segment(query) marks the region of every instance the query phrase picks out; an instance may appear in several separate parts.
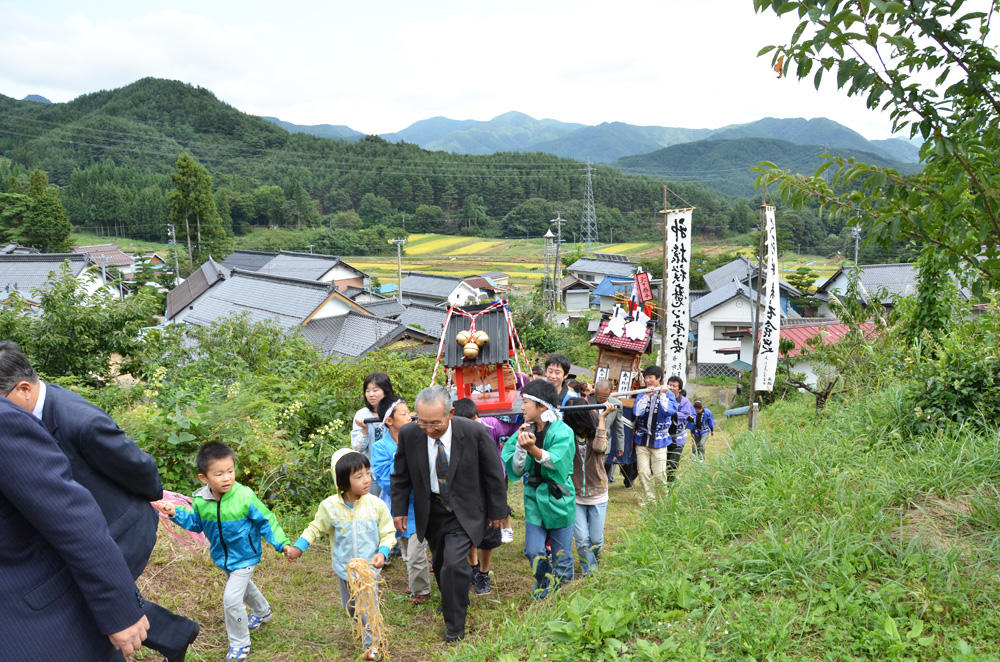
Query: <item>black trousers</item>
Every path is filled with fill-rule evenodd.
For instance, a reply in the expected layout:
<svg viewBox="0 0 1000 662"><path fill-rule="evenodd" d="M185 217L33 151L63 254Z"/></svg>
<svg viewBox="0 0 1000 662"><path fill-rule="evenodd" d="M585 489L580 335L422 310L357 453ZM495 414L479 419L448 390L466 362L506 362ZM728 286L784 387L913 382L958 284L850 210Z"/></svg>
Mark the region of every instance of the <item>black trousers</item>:
<svg viewBox="0 0 1000 662"><path fill-rule="evenodd" d="M667 481L672 483L675 479L675 473L680 461L683 449L683 446L673 443L667 447L667 457L666 461L667 471Z"/></svg>
<svg viewBox="0 0 1000 662"><path fill-rule="evenodd" d="M446 627L446 638L464 637L466 616L469 600L469 588L472 578L472 568L466 559L473 543L453 513L448 511L433 493L426 534L428 545L432 554L432 565L435 577L442 599L442 610Z"/></svg>
<svg viewBox="0 0 1000 662"><path fill-rule="evenodd" d="M158 652L169 658L178 656L185 651L194 633L196 625L194 621L174 613L156 604L138 596L142 603L142 610L149 623L147 638L143 641L142 646ZM124 656L116 650L110 659L114 662L124 662Z"/></svg>

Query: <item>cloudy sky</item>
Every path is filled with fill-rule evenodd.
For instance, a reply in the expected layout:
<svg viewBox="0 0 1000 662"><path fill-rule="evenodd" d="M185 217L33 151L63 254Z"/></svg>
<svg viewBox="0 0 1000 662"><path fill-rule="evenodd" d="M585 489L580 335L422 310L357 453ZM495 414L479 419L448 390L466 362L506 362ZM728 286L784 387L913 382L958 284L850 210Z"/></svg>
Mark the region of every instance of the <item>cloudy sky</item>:
<svg viewBox="0 0 1000 662"><path fill-rule="evenodd" d="M559 2L548 0L509 0L503 3L451 0L372 0L368 2L231 2L227 0L157 3L135 0L88 3L39 0L0 2L0 94L20 99L34 92L61 103L88 92L119 87L145 76L177 79L212 90L220 99L248 113L274 116L298 124L345 124L365 133L391 133L430 116L485 120L514 109L539 118L591 124L615 120L632 124L708 128L772 117L829 117L873 138L889 137L889 120L827 85L815 92L810 82L776 78L768 56L755 57L760 47L786 39L796 23L753 13L753 0L636 0Z"/></svg>

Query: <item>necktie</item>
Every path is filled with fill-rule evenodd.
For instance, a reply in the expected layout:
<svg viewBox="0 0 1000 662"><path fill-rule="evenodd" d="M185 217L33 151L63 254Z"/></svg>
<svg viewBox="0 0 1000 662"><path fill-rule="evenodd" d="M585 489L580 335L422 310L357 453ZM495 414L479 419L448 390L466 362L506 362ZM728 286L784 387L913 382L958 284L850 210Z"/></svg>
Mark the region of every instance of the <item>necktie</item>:
<svg viewBox="0 0 1000 662"><path fill-rule="evenodd" d="M436 439L435 444L437 453L435 463L435 469L438 481L439 493L443 504L447 511L451 511L450 496L450 487L448 484L448 478L449 470L448 457L440 439Z"/></svg>

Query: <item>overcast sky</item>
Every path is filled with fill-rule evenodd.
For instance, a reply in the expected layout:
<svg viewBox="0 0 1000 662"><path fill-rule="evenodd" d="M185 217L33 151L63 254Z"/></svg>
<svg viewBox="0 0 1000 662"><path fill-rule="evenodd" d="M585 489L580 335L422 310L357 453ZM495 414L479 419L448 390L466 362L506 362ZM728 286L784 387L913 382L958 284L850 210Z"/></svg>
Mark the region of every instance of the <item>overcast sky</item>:
<svg viewBox="0 0 1000 662"><path fill-rule="evenodd" d="M753 13L753 0L637 0L556 2L545 0L509 0L503 3L452 0L341 2L174 1L169 3L115 0L95 3L0 0L0 93L18 99L34 92L61 103L88 92L119 87L146 76L176 79L207 88L224 101L247 113L275 116L297 124L345 124L364 133L389 133L431 116L485 120L514 109L535 117L587 124L615 121L644 125L708 128L772 117L829 117L871 138L890 137L887 116L866 110L861 100L849 99L830 85L815 91L810 81L778 80L770 67L770 56L755 57L760 47L786 39L796 23Z"/></svg>

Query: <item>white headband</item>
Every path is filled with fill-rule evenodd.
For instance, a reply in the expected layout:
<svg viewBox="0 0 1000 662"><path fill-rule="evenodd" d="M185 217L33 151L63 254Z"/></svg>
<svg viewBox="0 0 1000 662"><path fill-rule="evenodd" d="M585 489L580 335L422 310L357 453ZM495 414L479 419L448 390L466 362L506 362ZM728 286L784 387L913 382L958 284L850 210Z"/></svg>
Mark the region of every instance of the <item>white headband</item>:
<svg viewBox="0 0 1000 662"><path fill-rule="evenodd" d="M522 397L533 401L544 406L547 409L541 415L541 419L543 422L550 423L562 419L562 414L550 403L534 396L522 393Z"/></svg>
<svg viewBox="0 0 1000 662"><path fill-rule="evenodd" d="M392 403L383 418L381 423L385 424L388 419L392 416L394 411L399 403L404 402L404 399L398 399Z"/></svg>

